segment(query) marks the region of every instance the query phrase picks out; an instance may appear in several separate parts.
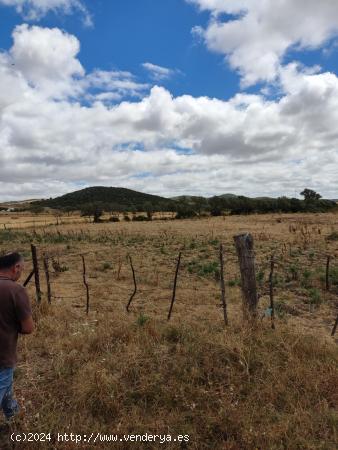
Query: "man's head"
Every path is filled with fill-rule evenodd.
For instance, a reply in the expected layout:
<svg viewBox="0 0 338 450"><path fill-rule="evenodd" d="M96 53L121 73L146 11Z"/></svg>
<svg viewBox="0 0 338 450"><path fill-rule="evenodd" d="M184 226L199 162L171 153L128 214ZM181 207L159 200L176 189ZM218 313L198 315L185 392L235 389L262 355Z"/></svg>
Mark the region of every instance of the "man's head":
<svg viewBox="0 0 338 450"><path fill-rule="evenodd" d="M23 271L24 265L24 261L22 255L16 252L13 252L8 254L0 256L0 275L6 276L13 280L13 281L17 281L20 277Z"/></svg>

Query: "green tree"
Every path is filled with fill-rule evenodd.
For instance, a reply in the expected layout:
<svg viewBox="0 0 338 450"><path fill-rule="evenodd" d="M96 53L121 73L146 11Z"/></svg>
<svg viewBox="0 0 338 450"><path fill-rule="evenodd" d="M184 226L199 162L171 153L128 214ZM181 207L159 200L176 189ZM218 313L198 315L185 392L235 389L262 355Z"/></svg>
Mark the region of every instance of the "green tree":
<svg viewBox="0 0 338 450"><path fill-rule="evenodd" d="M95 204L85 204L81 210L81 215L84 216L93 217L93 222L95 223L99 223L100 221L100 217L102 216L103 212L102 208L99 205Z"/></svg>
<svg viewBox="0 0 338 450"><path fill-rule="evenodd" d="M148 220L152 220L153 215L154 211L154 208L151 202L148 201L143 204L143 210L146 212Z"/></svg>
<svg viewBox="0 0 338 450"><path fill-rule="evenodd" d="M320 200L322 196L321 195L317 193L313 190L306 188L299 194L303 196L305 201L316 201Z"/></svg>

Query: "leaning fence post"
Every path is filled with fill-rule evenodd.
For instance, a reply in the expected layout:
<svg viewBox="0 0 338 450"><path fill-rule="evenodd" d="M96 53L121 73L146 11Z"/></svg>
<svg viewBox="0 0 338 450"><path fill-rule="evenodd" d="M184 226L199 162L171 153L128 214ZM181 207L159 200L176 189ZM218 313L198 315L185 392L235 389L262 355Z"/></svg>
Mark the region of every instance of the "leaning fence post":
<svg viewBox="0 0 338 450"><path fill-rule="evenodd" d="M255 269L255 260L253 246L253 239L252 235L248 233L238 235L234 236L235 245L239 261L241 276L241 283L243 299L243 312L245 318L256 318L258 300L256 280Z"/></svg>
<svg viewBox="0 0 338 450"><path fill-rule="evenodd" d="M330 272L330 264L331 256L329 255L327 256L326 269L326 290L329 291L330 287L330 278L329 280Z"/></svg>
<svg viewBox="0 0 338 450"><path fill-rule="evenodd" d="M90 299L89 292L89 286L87 282L86 275L86 268L85 259L83 255L81 255L83 266L83 283L86 289L86 313L88 316L89 310Z"/></svg>
<svg viewBox="0 0 338 450"><path fill-rule="evenodd" d="M134 289L133 293L131 295L127 305L126 304L126 308L127 312L129 312L129 308L133 299L136 294L137 290L137 286L135 272L133 265L131 256L129 254L128 257L130 264L132 272L133 277Z"/></svg>
<svg viewBox="0 0 338 450"><path fill-rule="evenodd" d="M227 308L225 293L224 271L224 255L223 246L221 243L220 248L220 253L219 251L220 260L220 278L221 294L221 298L223 310L224 318L225 325L228 325Z"/></svg>
<svg viewBox="0 0 338 450"><path fill-rule="evenodd" d="M334 326L333 327L331 334L331 336L334 336L338 325L338 313L337 315Z"/></svg>
<svg viewBox="0 0 338 450"><path fill-rule="evenodd" d="M47 255L45 253L44 256L43 260L44 266L44 270L46 279L47 289L47 294L48 302L50 305L51 301L51 289L49 271L49 259Z"/></svg>
<svg viewBox="0 0 338 450"><path fill-rule="evenodd" d="M275 325L274 321L275 317L274 302L274 295L273 278L275 262L274 260L274 256L273 255L271 256L270 265L269 285L270 302L271 318L271 328L275 330Z"/></svg>
<svg viewBox="0 0 338 450"><path fill-rule="evenodd" d="M176 296L176 291L178 274L181 260L181 253L180 251L178 258L176 268L174 281L173 292L170 308L168 314L167 320L169 321L171 317L172 311L174 304Z"/></svg>
<svg viewBox="0 0 338 450"><path fill-rule="evenodd" d="M41 290L40 285L39 270L37 254L37 250L34 244L31 244L32 262L33 262L34 272L35 281L36 295L36 300L39 304L41 301Z"/></svg>
<svg viewBox="0 0 338 450"><path fill-rule="evenodd" d="M30 273L26 279L23 284L24 287L26 287L29 283L34 274L34 267L33 269Z"/></svg>

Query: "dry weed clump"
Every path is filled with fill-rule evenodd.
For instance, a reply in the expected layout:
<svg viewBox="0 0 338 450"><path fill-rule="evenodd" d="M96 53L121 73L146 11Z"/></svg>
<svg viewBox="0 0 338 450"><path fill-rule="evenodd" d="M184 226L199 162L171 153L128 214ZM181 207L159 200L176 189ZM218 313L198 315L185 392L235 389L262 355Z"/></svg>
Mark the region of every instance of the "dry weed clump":
<svg viewBox="0 0 338 450"><path fill-rule="evenodd" d="M238 321L225 330L221 323L202 324L177 319L170 323L150 318L141 321L135 314L126 315L116 311L109 316L97 314L95 320L83 318L70 307L57 308L53 306L40 315L37 335L31 347L23 345L22 351L26 360L20 368L16 382L26 400L26 415L12 424L12 430L59 433L68 432L87 434L91 432L111 433L190 435L190 441L185 448L200 449L336 449L338 442L336 434L338 393L337 348L312 336L302 335L282 324L274 331L261 325L255 329L249 329ZM154 446L131 443L117 443L113 448L160 448L158 443ZM77 448L111 448L111 444L102 444L97 447L83 445ZM70 446L50 444L50 448L76 448ZM177 444L166 444L165 448L179 448ZM36 443L31 448L48 448Z"/></svg>

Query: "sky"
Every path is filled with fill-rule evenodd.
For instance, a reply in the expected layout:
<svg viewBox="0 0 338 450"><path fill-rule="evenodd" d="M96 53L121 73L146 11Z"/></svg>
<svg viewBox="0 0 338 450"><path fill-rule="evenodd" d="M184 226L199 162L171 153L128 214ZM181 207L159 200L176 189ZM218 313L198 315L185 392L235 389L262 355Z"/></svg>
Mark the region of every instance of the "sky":
<svg viewBox="0 0 338 450"><path fill-rule="evenodd" d="M188 0L0 0L0 201L53 197L89 186L118 186L164 196L191 195L209 196L230 193L252 196L298 196L304 188L312 188L327 198L338 198L338 2L334 0Z"/></svg>

